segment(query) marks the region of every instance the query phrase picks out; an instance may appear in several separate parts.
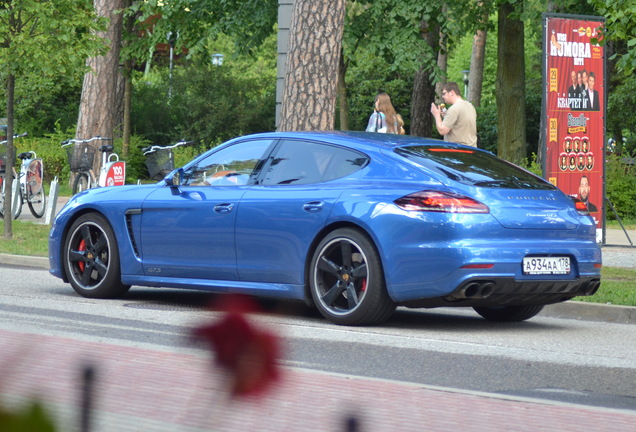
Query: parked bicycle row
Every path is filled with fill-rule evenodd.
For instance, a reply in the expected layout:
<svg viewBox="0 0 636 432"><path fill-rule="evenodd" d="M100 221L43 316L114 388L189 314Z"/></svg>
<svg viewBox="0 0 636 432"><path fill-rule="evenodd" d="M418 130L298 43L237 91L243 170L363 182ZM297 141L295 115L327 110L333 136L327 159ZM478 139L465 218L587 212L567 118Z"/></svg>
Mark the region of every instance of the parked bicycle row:
<svg viewBox="0 0 636 432"><path fill-rule="evenodd" d="M23 205L26 203L34 217L40 218L44 215L46 200L43 186L44 166L42 159L38 158L35 152L28 151L17 154L17 158L21 160L20 169L18 174L13 166L9 171L13 176L14 181L12 211L14 218L18 218L21 213ZM7 172L6 159L6 140L0 142L0 146L5 144L5 148L0 148L0 217L4 217L4 205L6 188L5 177ZM13 136L14 139L26 136L28 134L25 133Z"/></svg>
<svg viewBox="0 0 636 432"><path fill-rule="evenodd" d="M119 159L119 155L114 152L114 147L110 142L111 138L96 136L89 139L69 139L62 142L62 148L66 149L68 161L72 175L72 193L75 194L90 188L110 186L119 186L125 184L126 174L126 162ZM22 211L23 204L27 204L34 217L40 218L44 215L46 206L46 194L43 186L44 170L44 163L33 150L18 154L17 158L21 160L19 173L12 167L13 178L17 180L13 189L12 212L14 218L18 218ZM146 159L146 166L152 179L159 180L174 169L174 158L172 150L177 147L190 144L194 141L182 140L171 145L163 146L154 145L140 148ZM0 141L0 218L3 218L5 194L6 157L6 146L7 140ZM101 152L100 165L94 169L94 160L97 151ZM27 133L12 136L15 139L27 136ZM93 141L105 142L98 146L92 145Z"/></svg>

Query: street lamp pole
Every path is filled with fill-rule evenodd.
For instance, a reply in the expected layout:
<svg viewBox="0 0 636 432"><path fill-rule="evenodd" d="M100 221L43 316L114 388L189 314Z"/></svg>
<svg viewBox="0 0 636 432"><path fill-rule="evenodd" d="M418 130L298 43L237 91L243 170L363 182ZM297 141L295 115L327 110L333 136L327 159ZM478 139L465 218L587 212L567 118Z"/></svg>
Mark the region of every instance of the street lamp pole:
<svg viewBox="0 0 636 432"><path fill-rule="evenodd" d="M463 77L463 81L465 85L464 98L467 99L468 99L468 94L469 76L470 70L464 70L462 71Z"/></svg>
<svg viewBox="0 0 636 432"><path fill-rule="evenodd" d="M211 61L214 66L221 66L223 63L224 59L224 55L219 53L217 53L211 55Z"/></svg>
<svg viewBox="0 0 636 432"><path fill-rule="evenodd" d="M178 32L174 34L172 31L168 31L166 37L169 44L169 81L168 98L171 102L172 94L172 82L174 59L174 48L177 40L179 36Z"/></svg>

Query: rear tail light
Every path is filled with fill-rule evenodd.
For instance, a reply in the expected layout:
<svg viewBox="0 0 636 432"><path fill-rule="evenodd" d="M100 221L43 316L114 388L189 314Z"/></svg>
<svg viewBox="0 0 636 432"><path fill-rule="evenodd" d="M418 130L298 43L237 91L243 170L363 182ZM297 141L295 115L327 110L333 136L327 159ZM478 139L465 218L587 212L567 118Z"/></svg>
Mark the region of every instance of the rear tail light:
<svg viewBox="0 0 636 432"><path fill-rule="evenodd" d="M408 211L423 211L434 212L457 213L489 213L490 211L486 205L469 197L454 193L435 191L420 191L402 197L394 201L397 206Z"/></svg>
<svg viewBox="0 0 636 432"><path fill-rule="evenodd" d="M591 214L590 213L585 203L580 200L580 199L573 197L571 197L575 205L575 208L578 214L585 216L589 216Z"/></svg>

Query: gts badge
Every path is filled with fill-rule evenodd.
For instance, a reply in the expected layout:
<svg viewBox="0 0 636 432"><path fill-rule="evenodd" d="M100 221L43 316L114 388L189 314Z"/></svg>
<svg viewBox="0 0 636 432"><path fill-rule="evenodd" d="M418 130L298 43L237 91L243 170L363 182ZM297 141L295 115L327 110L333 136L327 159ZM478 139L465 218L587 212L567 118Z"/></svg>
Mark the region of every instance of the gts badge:
<svg viewBox="0 0 636 432"><path fill-rule="evenodd" d="M147 272L153 274L157 274L161 273L161 268L157 267L151 267L147 269Z"/></svg>

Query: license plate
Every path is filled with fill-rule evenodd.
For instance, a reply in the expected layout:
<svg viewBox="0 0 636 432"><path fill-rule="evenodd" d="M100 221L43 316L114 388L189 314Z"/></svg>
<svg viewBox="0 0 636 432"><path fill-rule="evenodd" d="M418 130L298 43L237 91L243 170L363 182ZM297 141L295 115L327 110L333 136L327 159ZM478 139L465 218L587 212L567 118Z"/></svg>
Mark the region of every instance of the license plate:
<svg viewBox="0 0 636 432"><path fill-rule="evenodd" d="M555 275L566 275L570 273L570 257L525 257L523 260L523 274L528 275L538 275L542 274Z"/></svg>

